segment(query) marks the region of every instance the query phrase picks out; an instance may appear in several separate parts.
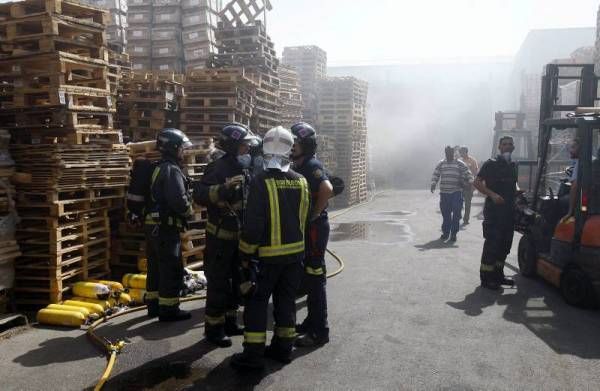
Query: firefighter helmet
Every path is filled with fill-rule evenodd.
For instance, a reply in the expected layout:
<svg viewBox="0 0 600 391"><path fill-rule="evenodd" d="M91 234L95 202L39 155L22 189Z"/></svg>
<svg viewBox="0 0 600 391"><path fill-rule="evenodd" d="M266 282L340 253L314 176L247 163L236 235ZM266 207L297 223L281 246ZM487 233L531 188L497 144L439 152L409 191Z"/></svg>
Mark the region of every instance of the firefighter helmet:
<svg viewBox="0 0 600 391"><path fill-rule="evenodd" d="M222 150L229 154L236 156L238 152L239 145L244 142L250 142L255 137L247 127L241 124L235 123L225 125L221 131L218 142L218 147Z"/></svg>
<svg viewBox="0 0 600 391"><path fill-rule="evenodd" d="M157 149L163 154L172 156L176 156L177 152L180 147L187 148L191 147L192 145L191 141L188 138L181 130L173 128L165 128L158 134L157 139Z"/></svg>
<svg viewBox="0 0 600 391"><path fill-rule="evenodd" d="M291 130L294 137L302 147L302 152L304 156L311 156L315 154L317 149L316 130L309 124L304 122L300 122L292 126Z"/></svg>
<svg viewBox="0 0 600 391"><path fill-rule="evenodd" d="M264 163L265 169L276 169L285 172L289 171L290 163L289 156L294 142L292 134L286 129L280 126L268 130L263 140L263 150L265 161Z"/></svg>

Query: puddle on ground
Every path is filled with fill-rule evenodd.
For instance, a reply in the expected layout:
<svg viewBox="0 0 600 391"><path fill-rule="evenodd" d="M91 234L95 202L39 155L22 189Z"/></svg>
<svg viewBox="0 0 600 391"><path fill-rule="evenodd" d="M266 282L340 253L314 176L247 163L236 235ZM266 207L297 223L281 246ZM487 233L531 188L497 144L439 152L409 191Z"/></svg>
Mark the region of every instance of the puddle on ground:
<svg viewBox="0 0 600 391"><path fill-rule="evenodd" d="M393 211L381 212L377 213L380 215L393 216L411 216L415 214L415 213L411 211L406 211L402 210L400 211Z"/></svg>
<svg viewBox="0 0 600 391"><path fill-rule="evenodd" d="M365 221L350 223L344 223L332 224L330 236L330 241L334 242L347 241L365 241L371 244L384 245L391 245L403 242L408 242L412 240L413 234L411 229L406 220L399 220Z"/></svg>

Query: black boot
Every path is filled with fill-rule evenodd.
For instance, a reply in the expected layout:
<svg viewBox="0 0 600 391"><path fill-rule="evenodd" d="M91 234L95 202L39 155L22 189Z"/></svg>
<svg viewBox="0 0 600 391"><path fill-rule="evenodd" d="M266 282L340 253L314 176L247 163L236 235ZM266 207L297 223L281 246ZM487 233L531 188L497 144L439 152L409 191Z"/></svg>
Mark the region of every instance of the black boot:
<svg viewBox="0 0 600 391"><path fill-rule="evenodd" d="M224 348L232 346L232 342L230 338L226 335L223 324L215 325L208 325L208 323L205 327L205 332L206 340L211 343L219 347Z"/></svg>
<svg viewBox="0 0 600 391"><path fill-rule="evenodd" d="M283 364L288 364L292 362L291 356L292 348L287 349L275 344L271 343L271 345L267 346L264 353L265 357L270 358Z"/></svg>
<svg viewBox="0 0 600 391"><path fill-rule="evenodd" d="M237 318L232 316L227 316L225 322L224 330L226 335L230 337L233 336L240 336L244 334L244 330L237 323Z"/></svg>
<svg viewBox="0 0 600 391"><path fill-rule="evenodd" d="M295 327L297 335L298 334L302 334L300 335L307 333L309 328L308 326L308 322L306 320L301 323L296 325Z"/></svg>
<svg viewBox="0 0 600 391"><path fill-rule="evenodd" d="M191 313L187 311L182 310L177 306L159 306L159 321L164 322L169 322L189 320L191 317Z"/></svg>
<svg viewBox="0 0 600 391"><path fill-rule="evenodd" d="M146 301L147 309L147 316L150 318L154 318L159 316L159 306L157 298L156 300L148 300Z"/></svg>
<svg viewBox="0 0 600 391"><path fill-rule="evenodd" d="M510 279L506 277L502 277L501 282L500 280L500 285L506 286L513 287L515 284L514 280Z"/></svg>
<svg viewBox="0 0 600 391"><path fill-rule="evenodd" d="M265 366L264 357L258 354L252 353L245 350L243 353L239 353L234 355L231 361L231 366L238 370L252 370L254 371L263 370Z"/></svg>

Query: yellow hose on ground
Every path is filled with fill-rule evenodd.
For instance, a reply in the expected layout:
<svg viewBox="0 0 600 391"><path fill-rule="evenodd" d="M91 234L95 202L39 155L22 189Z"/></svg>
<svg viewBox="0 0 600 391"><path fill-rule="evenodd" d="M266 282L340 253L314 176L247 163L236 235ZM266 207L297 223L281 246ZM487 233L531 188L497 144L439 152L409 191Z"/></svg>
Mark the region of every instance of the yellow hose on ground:
<svg viewBox="0 0 600 391"><path fill-rule="evenodd" d="M141 306L117 313L113 315L104 317L92 323L88 328L86 332L87 336L95 343L106 351L108 359L107 365L102 376L93 391L100 391L110 376L116 362L116 356L123 348L125 343L121 340L114 344L105 338L98 337L95 333L95 329L100 325L114 318L140 311L146 309L146 306ZM331 278L340 274L344 270L345 265L342 259L332 251L328 249L326 251L332 256L339 266L336 271L327 274L327 278ZM377 196L384 191L376 194L372 199L365 203L348 208L330 217L330 221L358 207L368 204ZM180 302L188 302L205 299L207 295L199 295L180 299Z"/></svg>

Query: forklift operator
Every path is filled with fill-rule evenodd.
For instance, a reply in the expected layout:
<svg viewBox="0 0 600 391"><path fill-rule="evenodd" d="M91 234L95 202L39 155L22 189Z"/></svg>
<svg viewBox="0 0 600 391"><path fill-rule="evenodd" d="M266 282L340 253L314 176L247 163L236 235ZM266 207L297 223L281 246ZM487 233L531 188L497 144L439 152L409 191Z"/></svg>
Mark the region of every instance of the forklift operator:
<svg viewBox="0 0 600 391"><path fill-rule="evenodd" d="M511 248L514 234L514 203L518 189L517 184L517 173L516 166L511 157L514 147L514 140L509 136L500 138L498 147L500 154L494 159L490 159L483 164L473 184L479 192L487 196L484 207L483 235L485 239L482 253L480 273L481 285L486 289L498 290L501 285L513 286L514 282L504 277L504 265Z"/></svg>

